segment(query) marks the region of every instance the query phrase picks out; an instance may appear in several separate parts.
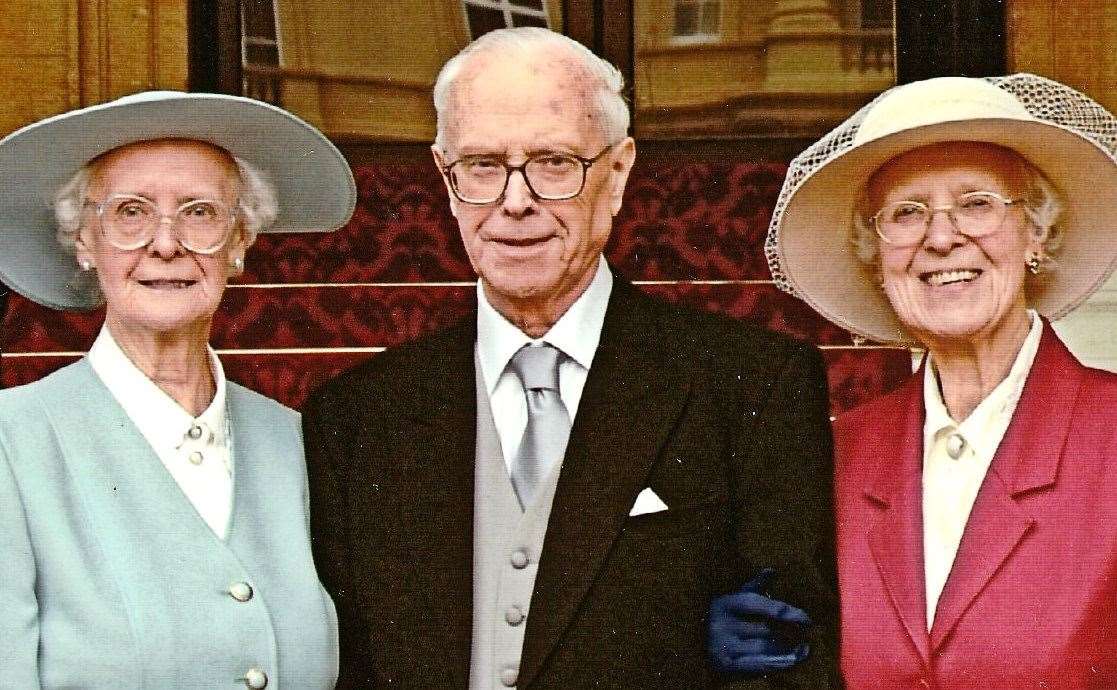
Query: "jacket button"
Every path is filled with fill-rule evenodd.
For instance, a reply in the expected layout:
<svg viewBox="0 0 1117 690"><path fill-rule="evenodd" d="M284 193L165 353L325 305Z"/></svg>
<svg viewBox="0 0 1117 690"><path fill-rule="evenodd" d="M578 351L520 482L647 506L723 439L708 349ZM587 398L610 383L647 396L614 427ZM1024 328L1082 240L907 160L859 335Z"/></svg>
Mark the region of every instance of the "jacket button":
<svg viewBox="0 0 1117 690"><path fill-rule="evenodd" d="M252 599L253 595L253 590L249 584L245 582L234 582L229 587L227 591L237 602L246 602Z"/></svg>
<svg viewBox="0 0 1117 690"><path fill-rule="evenodd" d="M528 564L528 557L526 552L522 549L518 549L512 552L510 561L513 567L517 569L524 569Z"/></svg>
<svg viewBox="0 0 1117 690"><path fill-rule="evenodd" d="M506 609L505 616L505 620L509 625L516 626L523 622L525 616L522 610L519 606L512 605Z"/></svg>
<svg viewBox="0 0 1117 690"><path fill-rule="evenodd" d="M203 462L204 458L201 452L197 451L193 451L188 455L188 459L191 464L195 465L199 465Z"/></svg>
<svg viewBox="0 0 1117 690"><path fill-rule="evenodd" d="M500 672L500 679L502 684L507 687L514 687L516 684L518 676L518 669L513 666L507 666Z"/></svg>
<svg viewBox="0 0 1117 690"><path fill-rule="evenodd" d="M246 673L244 679L245 685L253 690L261 690L267 686L268 680L267 676L262 670L255 668L250 668Z"/></svg>

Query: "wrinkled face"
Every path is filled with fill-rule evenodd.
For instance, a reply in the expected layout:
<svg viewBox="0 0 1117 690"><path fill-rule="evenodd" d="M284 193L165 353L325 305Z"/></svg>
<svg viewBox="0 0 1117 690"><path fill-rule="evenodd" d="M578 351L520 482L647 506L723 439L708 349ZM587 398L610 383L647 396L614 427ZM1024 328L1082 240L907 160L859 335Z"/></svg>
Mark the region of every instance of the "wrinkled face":
<svg viewBox="0 0 1117 690"><path fill-rule="evenodd" d="M224 151L199 141L163 140L128 145L110 152L96 162L91 172L86 205L77 242L77 258L92 263L106 300L106 324L134 332L165 333L192 326L207 326L220 301L235 257L243 258L246 247L239 231L219 250L210 255L194 254L180 245L169 222L161 223L151 243L138 249L122 250L111 245L102 235L94 204L116 194L136 195L152 201L163 215L172 217L182 204L199 199L216 200L231 208L236 205L240 179L232 159Z"/></svg>
<svg viewBox="0 0 1117 690"><path fill-rule="evenodd" d="M612 217L619 209L624 185L634 157L634 144L629 138L608 150L588 171L583 192L574 198L557 202L534 198L520 173L512 173L503 197L486 205L461 203L450 192L451 206L472 265L481 278L488 298L501 312L543 309L563 313L588 285L611 230ZM553 151L589 158L597 155L607 144L597 109L589 107L593 85L573 57L551 51L538 51L529 59L510 59L481 54L465 65L453 92L446 127L445 149L433 148L436 163L442 168L464 156L491 154L503 156L510 165L519 165L529 156Z"/></svg>
<svg viewBox="0 0 1117 690"><path fill-rule="evenodd" d="M1025 293L1025 259L1042 249L1019 202L1009 207L1000 228L987 235L971 239L956 229L945 211L935 213L923 241L915 246L899 248L878 240L884 291L901 322L924 344L961 340L978 341L991 338L1005 325L1027 323ZM1001 147L977 143L951 142L914 149L889 161L874 174L868 185L868 200L873 211L893 202L915 199L932 207L948 206L964 193L987 190L1013 200L1024 192L1025 174L1020 160Z"/></svg>

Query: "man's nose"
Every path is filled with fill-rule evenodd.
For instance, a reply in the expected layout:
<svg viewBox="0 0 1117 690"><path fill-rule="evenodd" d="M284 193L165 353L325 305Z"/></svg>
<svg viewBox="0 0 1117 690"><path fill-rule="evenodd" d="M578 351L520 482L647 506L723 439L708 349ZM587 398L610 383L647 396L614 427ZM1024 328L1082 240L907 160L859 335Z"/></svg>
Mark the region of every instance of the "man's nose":
<svg viewBox="0 0 1117 690"><path fill-rule="evenodd" d="M520 217L528 214L534 210L537 201L528 184L523 170L511 170L509 174L505 191L501 203L503 212L514 217Z"/></svg>

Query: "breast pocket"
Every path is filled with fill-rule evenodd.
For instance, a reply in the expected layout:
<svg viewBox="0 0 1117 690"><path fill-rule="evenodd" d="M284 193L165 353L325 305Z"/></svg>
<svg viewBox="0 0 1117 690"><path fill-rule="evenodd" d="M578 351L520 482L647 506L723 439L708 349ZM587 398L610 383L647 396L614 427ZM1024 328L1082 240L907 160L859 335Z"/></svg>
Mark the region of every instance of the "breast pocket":
<svg viewBox="0 0 1117 690"><path fill-rule="evenodd" d="M622 536L631 539L666 539L700 534L716 530L721 531L726 521L726 509L721 496L714 495L706 497L697 501L674 506L669 505L667 510L628 517L623 524Z"/></svg>

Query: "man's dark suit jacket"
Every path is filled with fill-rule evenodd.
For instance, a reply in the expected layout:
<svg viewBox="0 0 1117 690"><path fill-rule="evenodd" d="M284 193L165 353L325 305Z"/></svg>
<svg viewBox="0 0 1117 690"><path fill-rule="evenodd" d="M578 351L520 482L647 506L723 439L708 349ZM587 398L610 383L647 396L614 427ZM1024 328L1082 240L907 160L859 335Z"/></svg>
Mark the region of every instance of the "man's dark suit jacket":
<svg viewBox="0 0 1117 690"><path fill-rule="evenodd" d="M812 655L795 669L733 686L825 688L837 684L837 596L833 548L831 438L824 366L816 348L724 317L687 311L656 301L617 279L610 298L601 339L583 393L559 479L532 598L520 668L519 688L706 688L728 681L711 675L705 650L707 612L711 596L735 589L764 566L777 570L768 593L805 609L817 624L811 633ZM341 688L467 688L470 660L476 400L474 353L477 326L473 317L458 326L386 352L327 384L309 401L303 416L310 477L313 548L320 577L336 603L341 621ZM636 496L648 486L670 507L666 512L629 517Z"/></svg>

